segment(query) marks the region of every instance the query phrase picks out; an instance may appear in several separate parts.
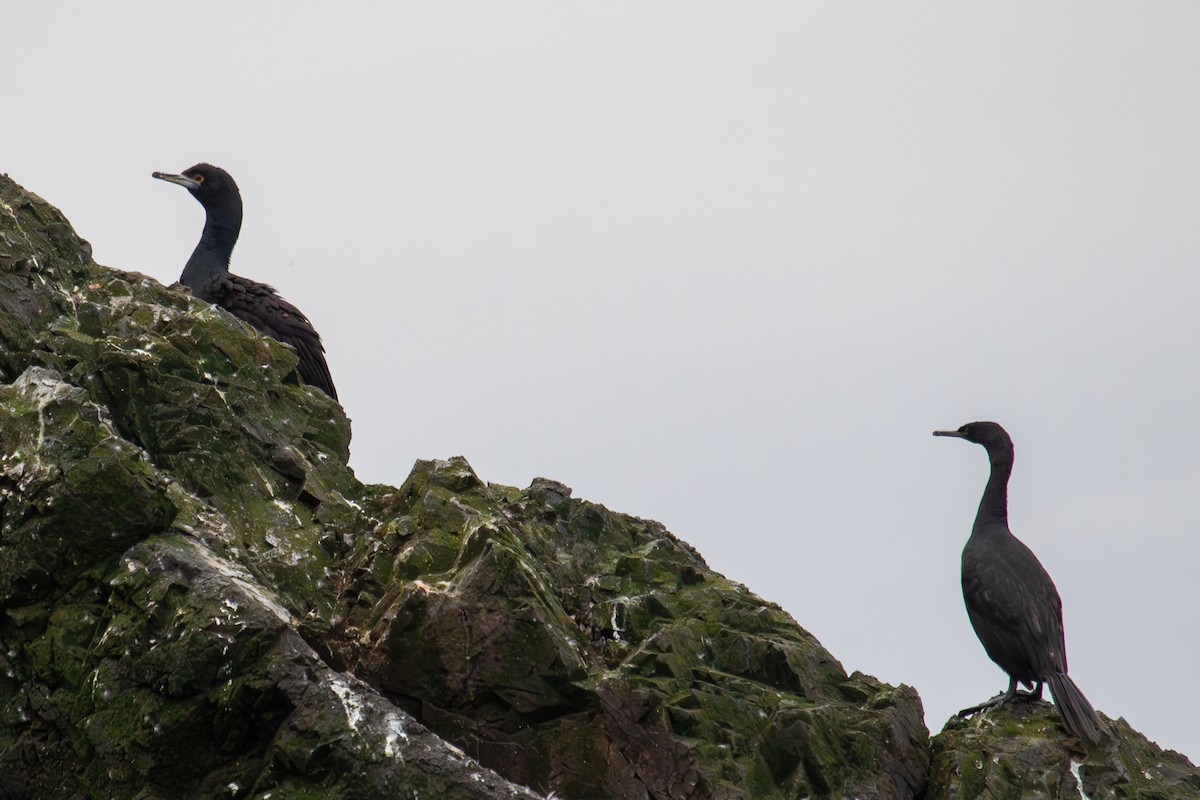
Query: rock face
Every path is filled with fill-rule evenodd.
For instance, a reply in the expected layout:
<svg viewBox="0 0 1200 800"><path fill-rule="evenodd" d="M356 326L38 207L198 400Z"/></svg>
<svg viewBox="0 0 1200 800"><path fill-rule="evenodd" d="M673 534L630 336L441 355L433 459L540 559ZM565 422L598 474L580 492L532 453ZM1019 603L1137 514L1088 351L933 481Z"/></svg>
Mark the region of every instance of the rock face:
<svg viewBox="0 0 1200 800"><path fill-rule="evenodd" d="M1023 702L988 712L970 720L951 720L932 741L933 762L926 797L971 800L975 798L1024 798L1110 800L1117 798L1149 798L1171 800L1200 797L1200 772L1180 754L1163 750L1132 730L1123 719L1112 721L1113 736L1103 744L1084 751L1077 740L1066 737L1057 713L1048 702Z"/></svg>
<svg viewBox="0 0 1200 800"><path fill-rule="evenodd" d="M1119 721L1115 742L1075 766L1051 709L1005 710L953 725L929 742L916 693L844 668L782 610L710 570L698 554L659 525L608 511L543 478L523 490L483 483L463 459L419 462L400 488L361 485L347 467L350 425L335 402L294 380L295 354L229 316L145 277L99 267L56 209L0 177L0 798L117 797L358 798L791 798L1075 797L1081 779L1088 797L1200 797L1199 773L1180 756L1162 753Z"/></svg>

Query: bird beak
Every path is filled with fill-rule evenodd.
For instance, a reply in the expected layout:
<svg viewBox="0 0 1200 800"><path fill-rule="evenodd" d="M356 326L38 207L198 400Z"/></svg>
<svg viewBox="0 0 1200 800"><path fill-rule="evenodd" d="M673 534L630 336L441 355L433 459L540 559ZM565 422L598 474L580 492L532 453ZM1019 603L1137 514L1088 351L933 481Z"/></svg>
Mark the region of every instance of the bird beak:
<svg viewBox="0 0 1200 800"><path fill-rule="evenodd" d="M933 434L935 436L939 436L961 438L965 438L965 434L959 431L955 430L953 431L934 431Z"/></svg>
<svg viewBox="0 0 1200 800"><path fill-rule="evenodd" d="M182 175L165 173L156 171L152 173L152 177L158 179L182 186L191 190L200 188L201 184L198 182Z"/></svg>

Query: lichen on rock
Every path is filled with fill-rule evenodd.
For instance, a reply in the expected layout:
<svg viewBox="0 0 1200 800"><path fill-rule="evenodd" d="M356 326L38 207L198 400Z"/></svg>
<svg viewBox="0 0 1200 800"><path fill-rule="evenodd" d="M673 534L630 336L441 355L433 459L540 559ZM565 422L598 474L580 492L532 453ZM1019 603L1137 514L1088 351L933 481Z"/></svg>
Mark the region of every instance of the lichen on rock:
<svg viewBox="0 0 1200 800"><path fill-rule="evenodd" d="M537 796L480 765L356 679L331 669L313 649L335 602L332 577L349 541L378 524L361 506L366 491L346 466L350 425L335 402L294 382L295 354L222 312L144 277L99 267L56 209L0 176L0 611L0 797L322 797L531 798Z"/></svg>
<svg viewBox="0 0 1200 800"><path fill-rule="evenodd" d="M391 523L386 536L366 538L354 554L335 626L339 660L483 761L534 787L569 797L786 797L816 795L911 797L924 780L926 736L915 691L887 686L861 674L851 676L783 611L708 569L699 555L656 523L621 515L538 484L525 491L482 483L461 458L445 462L420 462L402 488L377 498Z"/></svg>
<svg viewBox="0 0 1200 800"><path fill-rule="evenodd" d="M1065 735L1059 716L1048 701L1020 701L979 714L970 719L952 719L932 741L932 767L927 796L931 798L999 798L1060 800L1111 800L1115 798L1153 798L1175 800L1200 797L1200 772L1181 754L1163 750L1132 729L1124 719L1109 720L1112 735L1095 747Z"/></svg>

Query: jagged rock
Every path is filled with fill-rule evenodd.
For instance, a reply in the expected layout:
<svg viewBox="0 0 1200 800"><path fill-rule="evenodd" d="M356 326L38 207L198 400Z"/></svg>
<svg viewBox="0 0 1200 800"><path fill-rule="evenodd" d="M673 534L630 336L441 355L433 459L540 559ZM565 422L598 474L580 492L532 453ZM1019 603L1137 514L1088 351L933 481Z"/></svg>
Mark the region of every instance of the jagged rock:
<svg viewBox="0 0 1200 800"><path fill-rule="evenodd" d="M953 725L935 740L931 783L929 742L915 691L850 674L784 611L711 571L697 553L660 526L572 497L569 487L541 477L525 490L484 483L464 460L421 461L400 488L362 486L347 467L350 426L336 402L294 380L295 354L224 313L145 277L99 267L56 209L0 176L0 797L529 798L553 791L558 798L960 797L980 785L985 796L1024 797L1022 786L1069 790L1070 763L1052 716L1026 746L986 724L1007 714ZM1079 768L1091 796L1194 796L1196 770L1180 757L1159 753L1125 727L1128 739ZM1030 749L1049 755L1040 773L1023 767Z"/></svg>
<svg viewBox="0 0 1200 800"><path fill-rule="evenodd" d="M967 720L953 718L932 741L933 762L925 800L992 798L1010 798L1014 800L1111 800L1115 798L1154 798L1158 800L1181 800L1200 797L1200 772L1181 754L1163 750L1132 729L1123 718L1109 722L1113 734L1094 748L1065 735L1059 716L1050 703L1026 701L991 710Z"/></svg>
<svg viewBox="0 0 1200 800"><path fill-rule="evenodd" d="M0 612L0 798L306 797L311 798L531 798L539 796L483 767L354 677L329 668L304 637L330 615L345 540L378 524L358 504L366 492L346 467L350 426L338 406L314 390L287 384L296 355L223 313L140 276L101 268L55 209L0 176Z"/></svg>
<svg viewBox="0 0 1200 800"><path fill-rule="evenodd" d="M521 782L568 797L787 797L831 794L864 797L911 797L923 781L927 757L919 699L910 687L892 688L859 673L848 677L839 664L784 612L709 570L697 553L656 524L610 512L538 482L527 491L483 484L462 459L419 463L402 488L378 498L390 522L383 536L365 537L349 560L349 584L335 612L335 659L480 759Z"/></svg>

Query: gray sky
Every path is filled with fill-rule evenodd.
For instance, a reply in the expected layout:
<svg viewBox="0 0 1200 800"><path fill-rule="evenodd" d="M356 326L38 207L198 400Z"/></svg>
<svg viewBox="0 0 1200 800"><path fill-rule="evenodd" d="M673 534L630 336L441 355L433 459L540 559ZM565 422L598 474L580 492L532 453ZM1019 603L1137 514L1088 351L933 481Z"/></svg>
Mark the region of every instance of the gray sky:
<svg viewBox="0 0 1200 800"><path fill-rule="evenodd" d="M6 9L0 169L63 209L103 263L174 282L199 235L204 212L183 190L149 178L206 159L233 173L247 204L233 271L273 284L315 322L354 431L352 463L362 480L400 484L415 459L465 455L485 480L521 486L544 474L613 509L660 520L702 552L711 566L787 609L849 668L918 687L933 731L955 710L991 696L1008 682L975 639L962 605L957 564L988 469L982 448L929 435L980 418L1002 422L1017 442L1009 515L1013 529L1040 557L1063 594L1071 673L1099 710L1128 720L1160 744L1200 759L1194 680L1199 671L1196 497L1200 486L1200 277L1200 7L1193 3L685 3L22 3Z"/></svg>

